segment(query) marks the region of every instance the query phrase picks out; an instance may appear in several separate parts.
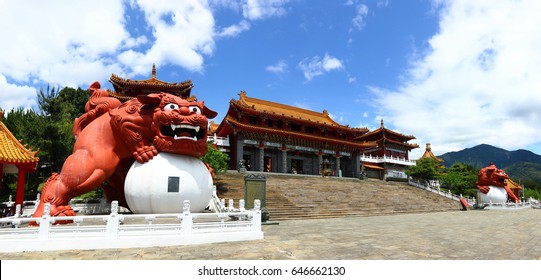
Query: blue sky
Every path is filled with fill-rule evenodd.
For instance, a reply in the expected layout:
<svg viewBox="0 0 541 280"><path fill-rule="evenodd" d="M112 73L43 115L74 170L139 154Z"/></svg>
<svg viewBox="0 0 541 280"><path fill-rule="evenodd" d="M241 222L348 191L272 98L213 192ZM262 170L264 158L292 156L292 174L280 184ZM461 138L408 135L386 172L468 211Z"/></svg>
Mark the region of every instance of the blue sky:
<svg viewBox="0 0 541 280"><path fill-rule="evenodd" d="M36 108L35 91L46 84L87 88L96 79L103 87L112 88L107 79L114 73L127 78L144 79L149 78L152 64L156 64L159 79L173 83L191 79L196 87L191 91L219 114L215 122L222 120L232 99L243 89L250 96L318 111L327 110L337 122L354 127L378 128L382 118L387 127L415 137L421 148L413 151L412 156L421 156L425 143L431 143L436 155L485 143L512 150L525 147L541 155L541 107L541 35L538 31L541 21L537 15L541 8L541 1L521 1L369 0L312 1L305 0L121 1L0 1L0 78L0 107L8 111L13 107Z"/></svg>

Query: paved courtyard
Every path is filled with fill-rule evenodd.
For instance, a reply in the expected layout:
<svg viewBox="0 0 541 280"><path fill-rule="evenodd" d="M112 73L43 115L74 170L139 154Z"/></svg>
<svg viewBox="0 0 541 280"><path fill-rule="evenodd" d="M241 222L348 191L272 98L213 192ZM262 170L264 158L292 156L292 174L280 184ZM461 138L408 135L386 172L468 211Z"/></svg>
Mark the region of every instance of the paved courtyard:
<svg viewBox="0 0 541 280"><path fill-rule="evenodd" d="M75 259L98 260L106 259L121 260L155 259L166 260L214 260L218 259L243 260L338 260L342 259L363 260L541 260L541 210L530 209L526 210L492 210L464 211L347 218L281 221L278 225L264 225L263 229L265 236L264 240L243 242L149 248L69 251L12 253L0 253L0 260L14 259L32 260L41 259Z"/></svg>

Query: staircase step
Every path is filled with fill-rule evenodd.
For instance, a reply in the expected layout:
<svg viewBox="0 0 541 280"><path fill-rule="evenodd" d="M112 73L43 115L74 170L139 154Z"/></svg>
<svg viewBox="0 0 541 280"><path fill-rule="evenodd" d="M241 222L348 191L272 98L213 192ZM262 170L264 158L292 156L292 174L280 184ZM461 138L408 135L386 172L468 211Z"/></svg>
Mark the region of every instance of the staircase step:
<svg viewBox="0 0 541 280"><path fill-rule="evenodd" d="M450 211L456 211L461 208L457 202L441 196L415 188L400 182L387 182L373 179L363 180L299 176L291 175L287 176L265 173L267 178L266 185L266 206L269 211L271 220L311 219L356 216L372 216L411 213ZM215 183L228 191L220 195L227 200L234 199L236 205L239 199L244 199L244 174L236 172L227 172L216 177Z"/></svg>

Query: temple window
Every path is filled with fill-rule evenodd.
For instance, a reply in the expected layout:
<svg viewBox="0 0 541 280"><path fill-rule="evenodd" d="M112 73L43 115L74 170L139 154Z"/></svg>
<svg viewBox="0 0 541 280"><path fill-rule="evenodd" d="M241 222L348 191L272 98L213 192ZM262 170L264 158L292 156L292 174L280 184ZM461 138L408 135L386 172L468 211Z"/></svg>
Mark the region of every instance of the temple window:
<svg viewBox="0 0 541 280"><path fill-rule="evenodd" d="M282 125L282 121L278 121L277 124L277 128L282 128L283 124Z"/></svg>
<svg viewBox="0 0 541 280"><path fill-rule="evenodd" d="M253 125L257 124L257 118L255 117L250 117L249 120L250 124L254 124Z"/></svg>
<svg viewBox="0 0 541 280"><path fill-rule="evenodd" d="M305 127L305 132L311 134L315 133L314 132L314 131L313 127Z"/></svg>
<svg viewBox="0 0 541 280"><path fill-rule="evenodd" d="M271 120L267 120L267 126L272 127L273 127L273 121Z"/></svg>
<svg viewBox="0 0 541 280"><path fill-rule="evenodd" d="M291 130L296 131L300 131L300 126L297 124L292 123L290 127L291 127Z"/></svg>

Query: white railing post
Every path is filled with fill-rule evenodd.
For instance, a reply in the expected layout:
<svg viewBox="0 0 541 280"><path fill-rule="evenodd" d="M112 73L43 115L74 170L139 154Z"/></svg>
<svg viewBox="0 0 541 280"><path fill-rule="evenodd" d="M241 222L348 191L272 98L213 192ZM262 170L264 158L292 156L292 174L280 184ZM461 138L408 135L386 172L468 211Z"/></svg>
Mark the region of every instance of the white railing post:
<svg viewBox="0 0 541 280"><path fill-rule="evenodd" d="M9 199L9 200L10 201L6 202L6 205L9 207L11 207L16 203L12 201L12 197L10 194Z"/></svg>
<svg viewBox="0 0 541 280"><path fill-rule="evenodd" d="M244 199L240 199L239 202L239 209L241 213L244 212L245 212L245 201ZM239 220L243 220L244 219L244 215L240 215L239 218Z"/></svg>
<svg viewBox="0 0 541 280"><path fill-rule="evenodd" d="M221 203L222 211L225 211L226 209L225 199L223 197L220 201Z"/></svg>
<svg viewBox="0 0 541 280"><path fill-rule="evenodd" d="M245 210L245 201L244 199L240 199L239 202L239 208L241 212L244 212Z"/></svg>
<svg viewBox="0 0 541 280"><path fill-rule="evenodd" d="M107 218L106 233L108 238L118 238L119 229L120 223L122 219L119 215L118 212L118 201L112 201L111 206L111 212L109 216Z"/></svg>
<svg viewBox="0 0 541 280"><path fill-rule="evenodd" d="M39 205L40 203L40 198L41 194L39 192L36 197L35 205L36 209Z"/></svg>
<svg viewBox="0 0 541 280"><path fill-rule="evenodd" d="M21 208L22 208L20 204L17 204L15 210L14 216L15 218L19 218L21 215Z"/></svg>
<svg viewBox="0 0 541 280"><path fill-rule="evenodd" d="M229 199L228 205L228 209L229 211L233 211L234 209L234 201L233 199Z"/></svg>
<svg viewBox="0 0 541 280"><path fill-rule="evenodd" d="M181 234L189 235L192 233L193 225L193 219L192 215L190 211L191 202L188 200L184 200L183 205L183 209L181 227Z"/></svg>
<svg viewBox="0 0 541 280"><path fill-rule="evenodd" d="M256 199L255 201L254 199L254 214L252 220L252 231L261 231L261 211L260 206L261 208L261 204L260 200Z"/></svg>
<svg viewBox="0 0 541 280"><path fill-rule="evenodd" d="M46 203L44 206L44 211L39 223L39 230L38 234L40 240L45 240L49 239L49 234L51 225L50 222L50 203Z"/></svg>

